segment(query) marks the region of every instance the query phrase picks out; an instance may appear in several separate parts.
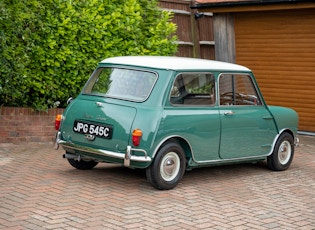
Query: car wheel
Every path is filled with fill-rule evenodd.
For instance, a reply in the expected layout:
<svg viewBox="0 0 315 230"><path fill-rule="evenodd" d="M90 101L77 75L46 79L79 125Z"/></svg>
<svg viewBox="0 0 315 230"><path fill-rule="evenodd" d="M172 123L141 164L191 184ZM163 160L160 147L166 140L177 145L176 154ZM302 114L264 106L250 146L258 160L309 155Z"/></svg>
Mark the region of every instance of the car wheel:
<svg viewBox="0 0 315 230"><path fill-rule="evenodd" d="M293 159L294 153L294 142L293 138L290 134L286 133L283 133L279 138L276 143L273 153L267 158L267 164L269 168L275 171L279 171L286 170L290 165Z"/></svg>
<svg viewBox="0 0 315 230"><path fill-rule="evenodd" d="M146 170L146 175L148 180L155 188L163 190L171 189L175 187L179 182L184 174L186 166L186 160L184 152L180 145L174 142L171 142L164 145L158 152L155 157L154 161Z"/></svg>
<svg viewBox="0 0 315 230"><path fill-rule="evenodd" d="M86 161L81 159L80 161L72 159L67 159L71 166L75 167L74 168L82 170L86 170L94 168L98 163L99 162L92 161L94 160Z"/></svg>

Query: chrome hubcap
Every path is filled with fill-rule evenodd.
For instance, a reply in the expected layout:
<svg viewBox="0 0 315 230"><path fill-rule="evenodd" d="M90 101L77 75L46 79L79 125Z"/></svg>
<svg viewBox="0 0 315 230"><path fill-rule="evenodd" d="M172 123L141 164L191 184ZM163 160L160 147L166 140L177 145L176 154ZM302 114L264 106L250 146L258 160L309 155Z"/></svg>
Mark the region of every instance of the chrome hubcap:
<svg viewBox="0 0 315 230"><path fill-rule="evenodd" d="M283 165L284 165L289 162L291 156L292 148L291 150L291 145L289 141L285 141L283 142L282 142L279 148L278 155L279 162Z"/></svg>
<svg viewBox="0 0 315 230"><path fill-rule="evenodd" d="M180 159L178 155L174 152L168 152L163 158L161 163L160 172L162 178L166 181L170 181L174 179L177 176L180 169Z"/></svg>

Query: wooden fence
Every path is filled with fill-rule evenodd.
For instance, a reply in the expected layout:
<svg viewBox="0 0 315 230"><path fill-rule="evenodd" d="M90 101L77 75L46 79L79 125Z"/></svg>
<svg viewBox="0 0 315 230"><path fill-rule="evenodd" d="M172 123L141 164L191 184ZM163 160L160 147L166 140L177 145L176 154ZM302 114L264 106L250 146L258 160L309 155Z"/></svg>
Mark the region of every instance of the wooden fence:
<svg viewBox="0 0 315 230"><path fill-rule="evenodd" d="M190 6L193 5L193 1L189 0L160 0L159 2L161 8L168 10L174 13L173 21L177 26L177 32L179 48L176 56L189 57L194 57L206 59L210 59L214 60L215 58L213 24L212 19L212 13L200 13L195 10L191 9Z"/></svg>

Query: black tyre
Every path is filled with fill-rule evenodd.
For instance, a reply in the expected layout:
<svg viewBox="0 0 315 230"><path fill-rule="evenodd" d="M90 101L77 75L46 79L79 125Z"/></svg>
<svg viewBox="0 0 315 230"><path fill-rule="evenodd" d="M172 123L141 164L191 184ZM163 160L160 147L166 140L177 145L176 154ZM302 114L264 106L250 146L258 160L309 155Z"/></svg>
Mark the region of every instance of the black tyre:
<svg viewBox="0 0 315 230"><path fill-rule="evenodd" d="M165 145L160 149L156 155L153 163L146 170L146 176L148 181L157 189L166 190L174 188L179 182L183 176L186 168L186 160L184 152L180 145L174 142L170 142Z"/></svg>
<svg viewBox="0 0 315 230"><path fill-rule="evenodd" d="M275 171L279 171L286 170L290 166L293 159L294 153L294 141L292 136L288 133L283 133L279 138L276 143L273 153L267 158L267 164L270 169Z"/></svg>
<svg viewBox="0 0 315 230"><path fill-rule="evenodd" d="M67 159L71 166L72 166L77 169L82 170L86 170L94 168L94 167L99 163L92 160L88 161L87 161L80 159L80 161L72 159Z"/></svg>

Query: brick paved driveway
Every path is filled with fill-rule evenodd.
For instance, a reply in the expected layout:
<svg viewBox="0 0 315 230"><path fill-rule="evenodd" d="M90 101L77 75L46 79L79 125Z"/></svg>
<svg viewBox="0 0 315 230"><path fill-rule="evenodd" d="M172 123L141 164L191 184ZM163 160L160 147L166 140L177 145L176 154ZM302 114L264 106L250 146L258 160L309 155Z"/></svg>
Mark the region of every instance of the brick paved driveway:
<svg viewBox="0 0 315 230"><path fill-rule="evenodd" d="M168 191L158 191L151 187L145 178L144 172L107 164L99 164L95 169L88 171L80 171L74 169L61 157L63 150L54 151L52 144L0 144L0 229L7 229L186 229L315 229L315 137L300 136L301 144L296 150L295 158L290 169L283 172L272 172L267 169L265 163L236 165L197 169L186 173L180 184L175 189Z"/></svg>

